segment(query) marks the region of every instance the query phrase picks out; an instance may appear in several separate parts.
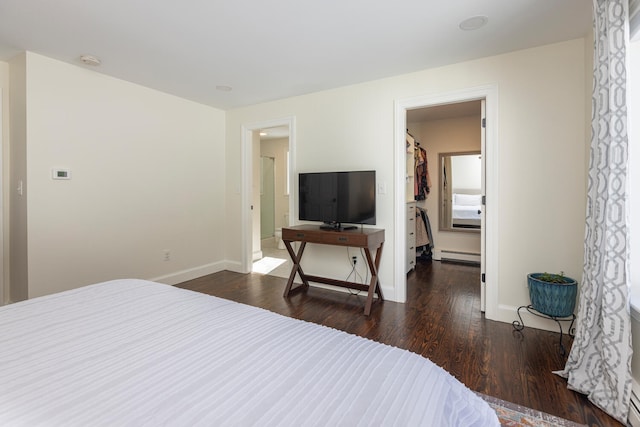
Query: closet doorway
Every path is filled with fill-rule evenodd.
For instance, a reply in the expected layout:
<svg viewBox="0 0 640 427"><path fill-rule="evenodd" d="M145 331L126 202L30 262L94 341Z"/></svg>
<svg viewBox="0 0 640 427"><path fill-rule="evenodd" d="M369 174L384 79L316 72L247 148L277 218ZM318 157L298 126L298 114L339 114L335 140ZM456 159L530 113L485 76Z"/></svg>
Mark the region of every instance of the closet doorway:
<svg viewBox="0 0 640 427"><path fill-rule="evenodd" d="M416 211L415 226L416 269L420 266L419 259L431 259L435 261L469 263L481 267L482 197L484 193L482 150L483 129L482 125L484 100L468 101L408 110L406 114L407 130L407 207ZM411 236L411 228L406 235Z"/></svg>
<svg viewBox="0 0 640 427"><path fill-rule="evenodd" d="M493 224L490 202L496 193L495 180L495 160L490 156L495 150L495 129L490 124L495 117L496 87L488 87L431 97L414 98L396 103L396 127L397 170L401 172L396 175L396 244L401 255L396 255L396 283L405 284L397 288L397 300L406 301L406 269L401 267L408 262L400 257L409 253L407 239L412 225L405 221L408 202L416 200L417 207L426 210L432 232L432 259L479 263L481 270L481 279L479 285L481 296L481 309L490 318L497 309L496 259L491 254L495 253L497 241ZM425 190L414 180L415 172L408 169L415 154L413 149L426 150L429 179L429 192L423 197L415 197ZM454 206L453 201L459 201L461 205L472 205L471 201L479 203L468 209L475 210L474 218L459 220L460 206ZM415 141L415 147L408 146L407 141ZM472 180L467 175L475 175ZM466 166L453 166L461 163Z"/></svg>

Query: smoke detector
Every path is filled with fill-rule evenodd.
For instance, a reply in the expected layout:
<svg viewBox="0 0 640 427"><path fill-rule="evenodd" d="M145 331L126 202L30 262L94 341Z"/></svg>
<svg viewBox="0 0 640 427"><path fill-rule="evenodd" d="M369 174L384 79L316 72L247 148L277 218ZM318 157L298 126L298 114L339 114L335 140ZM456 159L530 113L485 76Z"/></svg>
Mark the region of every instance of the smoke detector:
<svg viewBox="0 0 640 427"><path fill-rule="evenodd" d="M464 31L471 31L479 29L487 24L488 20L488 16L479 15L477 16L473 16L464 20L459 24L459 28Z"/></svg>
<svg viewBox="0 0 640 427"><path fill-rule="evenodd" d="M85 54L80 56L80 61L86 65L95 66L99 66L101 63L100 59L92 55L89 55Z"/></svg>

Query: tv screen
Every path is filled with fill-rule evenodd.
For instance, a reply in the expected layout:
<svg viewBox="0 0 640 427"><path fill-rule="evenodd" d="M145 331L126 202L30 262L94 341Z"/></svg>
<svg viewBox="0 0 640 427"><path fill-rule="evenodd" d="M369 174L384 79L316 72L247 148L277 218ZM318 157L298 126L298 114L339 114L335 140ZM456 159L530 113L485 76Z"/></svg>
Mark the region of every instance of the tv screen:
<svg viewBox="0 0 640 427"><path fill-rule="evenodd" d="M350 171L346 172L299 173L299 219L309 221L320 221L328 224L333 228L340 228L342 223L351 224L376 224L376 194L375 171Z"/></svg>

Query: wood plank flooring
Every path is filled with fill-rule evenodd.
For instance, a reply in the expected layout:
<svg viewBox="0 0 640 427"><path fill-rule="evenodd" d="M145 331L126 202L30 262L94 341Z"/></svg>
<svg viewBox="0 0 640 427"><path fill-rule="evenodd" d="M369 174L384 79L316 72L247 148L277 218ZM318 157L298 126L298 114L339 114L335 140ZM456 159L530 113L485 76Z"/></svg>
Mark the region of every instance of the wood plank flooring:
<svg viewBox="0 0 640 427"><path fill-rule="evenodd" d="M444 368L473 390L591 426L618 426L622 425L593 405L583 396L567 389L565 380L551 373L563 367L566 357L560 356L558 344L559 334L526 327L522 334L515 333L510 324L488 320L480 313L479 268L474 266L426 261L419 261L417 269L408 276L407 304L385 301L381 303L374 302L370 317L362 315L366 294L357 295L314 287L285 299L282 294L287 281L283 278L257 274L241 274L224 271L180 284L181 287L260 307L288 316L324 325L421 354ZM565 346L570 349L570 342L565 340Z"/></svg>

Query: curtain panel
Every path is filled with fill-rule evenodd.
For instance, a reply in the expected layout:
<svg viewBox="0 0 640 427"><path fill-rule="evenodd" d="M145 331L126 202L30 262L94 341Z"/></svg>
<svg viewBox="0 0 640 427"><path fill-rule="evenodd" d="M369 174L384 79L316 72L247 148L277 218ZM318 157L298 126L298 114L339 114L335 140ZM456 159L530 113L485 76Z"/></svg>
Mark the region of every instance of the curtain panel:
<svg viewBox="0 0 640 427"><path fill-rule="evenodd" d="M627 0L593 0L594 14L594 72L590 158L588 181L584 264L575 338L566 366L558 374L568 379L568 387L587 395L592 402L626 425L631 392L631 327L629 305L629 247L627 189L628 138L627 133L626 80L626 46L628 38L628 21Z"/></svg>

